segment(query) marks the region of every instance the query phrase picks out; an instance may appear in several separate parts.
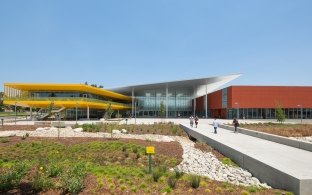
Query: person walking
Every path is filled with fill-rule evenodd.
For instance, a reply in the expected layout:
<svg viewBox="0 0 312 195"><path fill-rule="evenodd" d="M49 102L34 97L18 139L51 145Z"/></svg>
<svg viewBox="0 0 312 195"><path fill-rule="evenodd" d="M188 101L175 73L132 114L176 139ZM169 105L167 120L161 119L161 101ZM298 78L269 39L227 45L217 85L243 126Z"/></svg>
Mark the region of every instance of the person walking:
<svg viewBox="0 0 312 195"><path fill-rule="evenodd" d="M189 119L190 121L190 126L193 127L194 119L195 118L191 115Z"/></svg>
<svg viewBox="0 0 312 195"><path fill-rule="evenodd" d="M195 119L195 126L197 129L198 121L199 120L196 114Z"/></svg>
<svg viewBox="0 0 312 195"><path fill-rule="evenodd" d="M219 125L218 121L216 120L218 119L214 119L213 124L214 129L214 133L217 134L217 129Z"/></svg>
<svg viewBox="0 0 312 195"><path fill-rule="evenodd" d="M233 121L234 129L234 133L238 133L237 128L238 126L239 128L239 123L237 119L235 117Z"/></svg>

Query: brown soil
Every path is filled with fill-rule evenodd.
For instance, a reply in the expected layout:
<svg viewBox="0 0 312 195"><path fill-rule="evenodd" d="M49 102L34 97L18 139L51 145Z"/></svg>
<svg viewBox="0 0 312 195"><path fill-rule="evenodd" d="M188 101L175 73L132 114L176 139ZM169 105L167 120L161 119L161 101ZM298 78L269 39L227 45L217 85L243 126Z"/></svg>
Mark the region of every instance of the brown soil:
<svg viewBox="0 0 312 195"><path fill-rule="evenodd" d="M216 150L207 144L205 143L199 142L195 142L195 148L196 148L202 151L203 152L211 152L217 159L221 161L225 156L220 153Z"/></svg>
<svg viewBox="0 0 312 195"><path fill-rule="evenodd" d="M277 135L287 137L299 137L312 136L312 124L286 124L266 123L259 123L257 124L241 124L240 127L253 130L259 131L263 132Z"/></svg>
<svg viewBox="0 0 312 195"><path fill-rule="evenodd" d="M2 143L0 141L0 148L4 146L15 145L16 143L23 142L43 141L44 140L61 143L66 145L70 145L82 143L86 143L94 141L100 141L107 142L116 141L116 140L128 143L132 143L140 145L145 147L146 146L154 146L155 148L155 153L162 155L164 155L174 157L181 161L182 159L183 150L181 146L178 142L157 142L145 140L133 139L118 139L96 138L80 138L74 137L76 138L69 137L57 139L58 138L49 138L33 137L29 137L24 140L21 140L21 137L8 137L8 142Z"/></svg>

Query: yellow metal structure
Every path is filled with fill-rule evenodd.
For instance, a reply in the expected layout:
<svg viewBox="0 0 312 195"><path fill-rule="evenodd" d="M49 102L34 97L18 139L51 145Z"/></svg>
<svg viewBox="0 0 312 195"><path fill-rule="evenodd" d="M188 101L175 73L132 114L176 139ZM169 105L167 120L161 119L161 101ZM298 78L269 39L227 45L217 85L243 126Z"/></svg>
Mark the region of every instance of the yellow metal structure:
<svg viewBox="0 0 312 195"><path fill-rule="evenodd" d="M48 108L52 103L54 107L73 108L79 108L102 109L107 109L110 103L113 110L120 110L131 109L131 106L129 104L132 99L130 97L117 93L99 88L94 87L82 84L41 84L19 83L4 83L4 99L3 103L7 105L14 105L26 107ZM104 101L95 99L85 98L59 97L35 98L29 97L29 91L38 91L43 92L47 91L62 92L77 92L90 93L98 95L107 98L112 100L110 101ZM121 104L115 101L121 101Z"/></svg>
<svg viewBox="0 0 312 195"><path fill-rule="evenodd" d="M41 84L21 83L4 83L4 87L9 87L23 91L79 91L91 93L118 100L131 101L131 97L126 96L121 94L106 90L99 88L94 87L83 84L45 84L41 83Z"/></svg>

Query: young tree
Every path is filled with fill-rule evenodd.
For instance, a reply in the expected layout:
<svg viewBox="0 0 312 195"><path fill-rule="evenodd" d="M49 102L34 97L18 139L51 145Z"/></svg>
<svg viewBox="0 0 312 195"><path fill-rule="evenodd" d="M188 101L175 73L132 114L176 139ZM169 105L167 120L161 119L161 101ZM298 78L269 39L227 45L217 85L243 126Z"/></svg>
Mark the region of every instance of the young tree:
<svg viewBox="0 0 312 195"><path fill-rule="evenodd" d="M161 119L163 119L165 115L165 106L163 101L161 101L160 106L160 115Z"/></svg>
<svg viewBox="0 0 312 195"><path fill-rule="evenodd" d="M112 114L113 114L114 110L113 112L111 104L110 102L109 104L104 115L105 120L106 119L110 119Z"/></svg>
<svg viewBox="0 0 312 195"><path fill-rule="evenodd" d="M86 80L85 85L88 85L88 82Z"/></svg>
<svg viewBox="0 0 312 195"><path fill-rule="evenodd" d="M275 108L276 118L279 123L283 123L285 121L286 117L283 111L283 110L280 105L277 105L276 110Z"/></svg>
<svg viewBox="0 0 312 195"><path fill-rule="evenodd" d="M98 88L104 88L103 85L99 85Z"/></svg>

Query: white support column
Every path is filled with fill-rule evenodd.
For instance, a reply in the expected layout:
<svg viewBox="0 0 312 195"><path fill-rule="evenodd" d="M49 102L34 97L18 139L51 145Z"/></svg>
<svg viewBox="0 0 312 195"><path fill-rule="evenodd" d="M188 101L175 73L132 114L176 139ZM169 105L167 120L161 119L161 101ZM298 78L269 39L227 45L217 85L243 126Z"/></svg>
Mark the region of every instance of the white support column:
<svg viewBox="0 0 312 195"><path fill-rule="evenodd" d="M87 106L87 119L89 120L90 119L89 116L89 106Z"/></svg>
<svg viewBox="0 0 312 195"><path fill-rule="evenodd" d="M166 84L166 118L168 118L168 84Z"/></svg>
<svg viewBox="0 0 312 195"><path fill-rule="evenodd" d="M208 84L206 79L206 82L205 91L206 89L205 94L205 117L208 118L208 111L207 113L208 108L206 107L208 107L207 96L207 84Z"/></svg>

